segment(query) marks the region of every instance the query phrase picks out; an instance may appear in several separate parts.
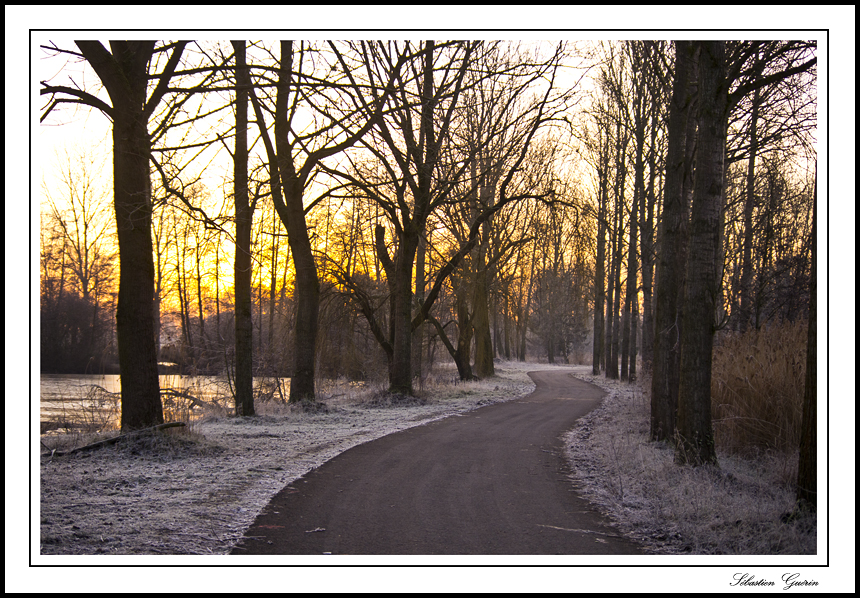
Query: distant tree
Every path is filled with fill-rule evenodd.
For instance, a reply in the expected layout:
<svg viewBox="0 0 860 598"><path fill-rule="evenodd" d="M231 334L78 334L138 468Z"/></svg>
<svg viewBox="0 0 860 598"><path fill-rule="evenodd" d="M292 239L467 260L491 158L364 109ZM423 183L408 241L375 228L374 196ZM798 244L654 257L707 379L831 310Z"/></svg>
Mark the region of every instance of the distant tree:
<svg viewBox="0 0 860 598"><path fill-rule="evenodd" d="M104 372L114 346L114 328L110 320L113 315L116 278L116 258L111 220L109 216L106 191L99 183L97 173L99 165L90 152L68 151L61 156L52 173L59 185L43 183L44 194L43 209L40 219L40 258L41 282L40 305L40 335L41 371L47 373L89 373Z"/></svg>

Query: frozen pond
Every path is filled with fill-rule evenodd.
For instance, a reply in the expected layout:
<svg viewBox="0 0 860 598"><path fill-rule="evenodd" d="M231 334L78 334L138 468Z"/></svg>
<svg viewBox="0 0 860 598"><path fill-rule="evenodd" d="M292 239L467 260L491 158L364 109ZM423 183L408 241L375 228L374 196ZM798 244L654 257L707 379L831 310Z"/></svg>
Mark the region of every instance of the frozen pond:
<svg viewBox="0 0 860 598"><path fill-rule="evenodd" d="M104 429L117 428L119 424L120 405L119 396L121 388L120 375L80 375L42 374L40 378L40 416L42 433L60 427L67 428ZM232 409L230 382L226 376L185 376L176 374L159 376L166 421L186 420L201 416L208 408L227 413ZM285 401L289 394L289 378L254 378L255 400L266 398L277 401Z"/></svg>

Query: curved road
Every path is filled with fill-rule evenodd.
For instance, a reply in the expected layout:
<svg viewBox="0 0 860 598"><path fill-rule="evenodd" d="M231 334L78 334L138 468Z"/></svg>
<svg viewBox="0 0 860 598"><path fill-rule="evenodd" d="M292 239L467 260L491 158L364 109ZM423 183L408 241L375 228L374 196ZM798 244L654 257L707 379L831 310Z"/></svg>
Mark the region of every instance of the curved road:
<svg viewBox="0 0 860 598"><path fill-rule="evenodd" d="M556 370L529 373L538 388L530 395L395 433L349 449L281 490L264 509L231 554L443 554L494 555L505 554L642 554L642 549L610 527L606 521L572 490L560 436L574 425L574 421L598 405L605 393L599 388L571 377L569 372Z"/></svg>

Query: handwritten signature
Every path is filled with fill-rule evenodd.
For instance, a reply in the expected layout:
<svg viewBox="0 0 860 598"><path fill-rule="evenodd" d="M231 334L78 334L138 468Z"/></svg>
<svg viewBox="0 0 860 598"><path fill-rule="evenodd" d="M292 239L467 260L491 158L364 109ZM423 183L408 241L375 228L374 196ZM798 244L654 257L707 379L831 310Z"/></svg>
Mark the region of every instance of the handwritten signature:
<svg viewBox="0 0 860 598"><path fill-rule="evenodd" d="M754 587L758 586L763 587L769 587L776 586L776 582L764 578L760 579L756 579L754 575L747 573L735 573L733 576L734 581L728 585L733 586ZM819 586L818 581L812 580L800 579L800 573L784 573L781 578L784 585L783 590L788 590L794 587L804 587Z"/></svg>

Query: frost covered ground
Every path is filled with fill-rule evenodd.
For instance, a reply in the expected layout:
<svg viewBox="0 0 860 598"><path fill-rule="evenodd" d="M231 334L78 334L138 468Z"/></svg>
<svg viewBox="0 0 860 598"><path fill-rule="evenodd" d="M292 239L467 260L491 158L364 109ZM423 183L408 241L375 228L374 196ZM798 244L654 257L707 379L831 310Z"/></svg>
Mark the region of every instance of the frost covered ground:
<svg viewBox="0 0 860 598"><path fill-rule="evenodd" d="M737 555L816 555L817 519L813 516L783 521L794 508L798 456L775 452L763 452L744 459L718 452L719 467L679 467L675 465L673 449L665 443L650 442L649 381L629 384L592 376L590 372L576 376L603 388L609 393L601 405L579 421L578 425L564 436L574 475L574 482L579 491L613 520L620 530L657 554Z"/></svg>
<svg viewBox="0 0 860 598"><path fill-rule="evenodd" d="M170 430L156 442L143 440L75 454L41 458L40 551L41 555L124 554L210 555L227 553L279 489L352 446L401 430L493 403L513 399L529 393L535 388L526 372L553 366L504 362L497 365L497 376L483 381L454 384L455 370L441 370L420 394L420 400L396 408L373 399L379 392L346 387L330 389L323 397L331 412L318 414L298 413L282 405L261 406L260 415L250 418L210 418L194 422L188 430ZM61 440L54 438L45 441L54 449Z"/></svg>
<svg viewBox="0 0 860 598"><path fill-rule="evenodd" d="M485 405L521 397L535 388L526 372L556 367L530 363L503 362L496 365L497 376L483 381L454 384L455 372L442 370L421 393L421 400L395 407L375 399L380 392L343 387L328 390L324 398L331 412L315 414L293 412L285 406L263 406L254 418L212 417L194 422L188 430L173 430L156 440L142 440L65 456L42 456L40 467L40 555L215 555L228 553L275 492L348 448L391 433ZM796 460L766 454L751 462L721 456L720 470L677 468L672 463L672 450L662 444L648 442L648 406L641 387L592 378L590 365L571 368L576 375L609 391L604 403L565 436L575 486L625 532L657 554L815 554L815 518L782 524L779 517L791 509Z"/></svg>

